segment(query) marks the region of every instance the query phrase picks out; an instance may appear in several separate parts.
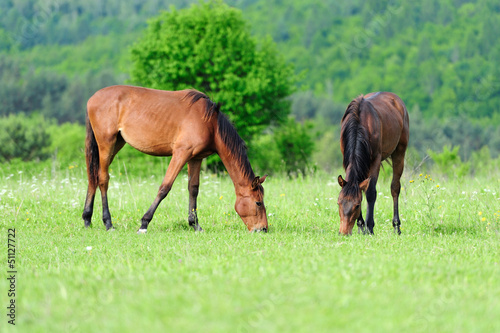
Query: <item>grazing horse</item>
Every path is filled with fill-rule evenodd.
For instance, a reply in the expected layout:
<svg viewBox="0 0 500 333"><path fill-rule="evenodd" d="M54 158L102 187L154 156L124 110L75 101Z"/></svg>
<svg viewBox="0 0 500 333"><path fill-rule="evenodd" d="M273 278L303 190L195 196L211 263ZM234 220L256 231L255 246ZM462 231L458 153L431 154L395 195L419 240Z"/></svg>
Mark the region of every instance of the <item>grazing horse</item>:
<svg viewBox="0 0 500 333"><path fill-rule="evenodd" d="M346 172L345 181L340 174L338 181L341 188L338 201L340 220L340 234L351 234L356 220L358 227L358 232L373 234L374 222L374 207L377 193L376 188L381 162L390 157L392 161L393 175L391 186L394 207L393 226L396 233L401 234L398 206L398 200L401 186L400 180L404 167L404 158L409 139L409 119L407 110L402 100L395 94L388 92L377 92L358 97L351 102L347 108L341 122L341 131L340 144L343 157L343 166ZM367 215L366 224L363 219L361 210L362 192L365 192L367 201Z"/></svg>
<svg viewBox="0 0 500 333"><path fill-rule="evenodd" d="M157 156L172 156L164 179L152 204L142 218L138 233L145 233L159 204L168 195L174 181L184 165L188 164L189 209L188 222L197 232L202 230L198 223L197 210L197 199L199 188L199 178L202 159L217 152L234 184L236 196L235 209L249 230L267 232L268 226L266 211L263 200L264 192L262 185L266 177L256 177L248 160L245 144L225 115L219 111L219 105L214 103L204 94L195 90L166 91L130 86L111 86L98 91L88 100L86 123L87 132L86 143L86 159L89 184L82 216L86 227L90 226L96 189L99 186L102 199L102 218L107 230L113 227L108 206L107 193L109 178L108 168L115 156L126 143L144 153Z"/></svg>

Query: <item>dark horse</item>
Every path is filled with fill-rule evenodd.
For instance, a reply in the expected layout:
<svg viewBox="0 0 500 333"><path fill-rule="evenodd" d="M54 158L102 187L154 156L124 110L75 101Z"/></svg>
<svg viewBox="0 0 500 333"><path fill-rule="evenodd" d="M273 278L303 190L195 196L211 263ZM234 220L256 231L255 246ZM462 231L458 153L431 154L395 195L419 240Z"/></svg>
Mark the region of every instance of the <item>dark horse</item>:
<svg viewBox="0 0 500 333"><path fill-rule="evenodd" d="M115 156L126 143L144 153L157 156L172 156L167 172L154 201L141 220L141 226L137 233L145 233L159 204L168 194L174 181L184 165L188 163L189 211L188 224L198 231L202 230L198 223L197 212L197 199L199 188L199 178L202 159L214 153L219 155L234 184L236 196L235 209L250 231L267 231L268 225L265 206L263 201L264 191L262 184L266 177L256 177L248 160L245 144L227 118L219 110L219 105L214 103L204 94L195 90L173 91L165 91L129 86L111 86L98 91L88 100L86 124L87 128L86 147L86 160L89 185L82 217L86 227L90 226L96 189L98 186L101 192L103 213L102 218L107 230L113 227L108 206L107 193L109 178L108 168Z"/></svg>
<svg viewBox="0 0 500 333"><path fill-rule="evenodd" d="M341 189L338 200L340 220L340 234L351 234L356 220L358 227L358 232L369 233L373 234L374 222L374 207L377 193L376 188L381 162L390 157L392 159L393 175L391 190L394 205L393 226L396 233L401 234L398 207L398 200L401 186L400 180L404 167L404 158L409 139L409 119L406 107L403 102L397 95L387 92L377 92L358 97L351 102L347 108L341 122L341 131L340 144L343 155L343 165L346 172L346 181L339 175L338 180ZM361 210L362 192L365 192L367 200L367 215L366 224L363 219Z"/></svg>

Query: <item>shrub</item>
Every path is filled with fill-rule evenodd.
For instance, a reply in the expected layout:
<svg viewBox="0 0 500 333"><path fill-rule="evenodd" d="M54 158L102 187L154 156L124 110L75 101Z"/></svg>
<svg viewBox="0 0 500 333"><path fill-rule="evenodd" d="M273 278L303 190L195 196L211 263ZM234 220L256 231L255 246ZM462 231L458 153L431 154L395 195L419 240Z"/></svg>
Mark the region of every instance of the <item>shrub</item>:
<svg viewBox="0 0 500 333"><path fill-rule="evenodd" d="M432 159L435 163L435 167L437 168L437 171L449 177L462 177L468 174L470 167L470 162L464 163L461 159L459 152L460 146L455 146L451 151L449 146L444 146L442 152L440 153L435 152L429 149L428 154Z"/></svg>
<svg viewBox="0 0 500 333"><path fill-rule="evenodd" d="M276 130L274 137L281 157L285 164L285 168L288 175L291 175L299 172L303 174L305 173L307 168L311 166L311 158L314 148L314 143L308 132L311 128L311 123L306 123L302 124L295 121L295 119L290 117L283 125Z"/></svg>
<svg viewBox="0 0 500 333"><path fill-rule="evenodd" d="M16 158L26 161L47 159L50 155L50 150L51 138L47 131L50 122L45 120L42 116L37 115L33 115L29 117L21 113L16 115L10 115L6 117L2 117L0 123L0 162L7 162Z"/></svg>

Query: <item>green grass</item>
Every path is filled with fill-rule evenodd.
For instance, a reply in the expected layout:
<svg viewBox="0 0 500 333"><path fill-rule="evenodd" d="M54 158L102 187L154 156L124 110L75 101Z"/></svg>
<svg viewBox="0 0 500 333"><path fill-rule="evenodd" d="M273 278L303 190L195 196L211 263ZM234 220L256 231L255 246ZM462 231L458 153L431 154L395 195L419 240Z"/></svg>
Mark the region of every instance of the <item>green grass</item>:
<svg viewBox="0 0 500 333"><path fill-rule="evenodd" d="M336 202L339 190L335 175L318 175L290 180L282 176L268 177L265 183L270 229L269 234L249 234L234 210L234 188L228 176L202 174L198 210L203 233L194 233L187 225L187 175L180 175L167 199L161 204L146 235L136 235L140 218L153 200L163 175L158 173L151 177L136 177L116 174L111 180L109 193L110 207L116 230L107 233L100 219L100 200L96 200L93 229L85 229L80 216L86 189L84 170L80 167L59 171L48 170L34 176L23 173L1 172L0 197L2 243L6 256L7 228L16 227L17 255L17 318L15 330L9 326L3 310L0 331L37 332L249 332L332 331L382 332L397 331L424 332L500 332L500 181L498 175L450 181L415 175L404 177L400 204L402 235L398 237L392 233L392 204L388 180L379 181L375 218L375 236L338 236L339 221ZM8 281L2 277L0 281L1 308L6 309ZM7 264L3 261L1 271L7 272Z"/></svg>

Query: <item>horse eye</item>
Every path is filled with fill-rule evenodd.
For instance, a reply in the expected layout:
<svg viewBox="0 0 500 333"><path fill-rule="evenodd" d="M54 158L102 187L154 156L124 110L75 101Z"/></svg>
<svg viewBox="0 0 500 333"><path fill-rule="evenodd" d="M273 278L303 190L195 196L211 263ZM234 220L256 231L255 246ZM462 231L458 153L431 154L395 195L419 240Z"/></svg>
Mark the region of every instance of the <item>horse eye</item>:
<svg viewBox="0 0 500 333"><path fill-rule="evenodd" d="M262 202L256 201L258 202L255 202L257 206L260 206L258 207L262 206Z"/></svg>

